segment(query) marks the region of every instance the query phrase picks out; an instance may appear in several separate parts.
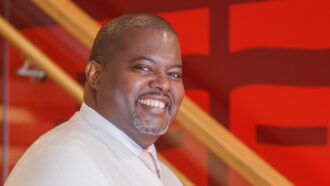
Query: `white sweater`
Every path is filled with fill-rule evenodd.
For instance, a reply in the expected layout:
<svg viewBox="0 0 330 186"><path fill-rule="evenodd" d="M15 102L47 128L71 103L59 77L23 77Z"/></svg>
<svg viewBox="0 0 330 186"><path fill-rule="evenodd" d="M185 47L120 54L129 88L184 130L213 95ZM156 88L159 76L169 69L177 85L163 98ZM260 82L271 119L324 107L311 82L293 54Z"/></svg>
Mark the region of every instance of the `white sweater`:
<svg viewBox="0 0 330 186"><path fill-rule="evenodd" d="M141 161L137 156L142 149L137 145L127 136L116 127L84 103L79 111L68 121L55 128L39 138L25 153L13 169L4 186L134 186L176 186L182 184L174 174L163 164L157 161L156 151L153 145L148 149L156 159L158 168L160 169L161 180L149 170Z"/></svg>

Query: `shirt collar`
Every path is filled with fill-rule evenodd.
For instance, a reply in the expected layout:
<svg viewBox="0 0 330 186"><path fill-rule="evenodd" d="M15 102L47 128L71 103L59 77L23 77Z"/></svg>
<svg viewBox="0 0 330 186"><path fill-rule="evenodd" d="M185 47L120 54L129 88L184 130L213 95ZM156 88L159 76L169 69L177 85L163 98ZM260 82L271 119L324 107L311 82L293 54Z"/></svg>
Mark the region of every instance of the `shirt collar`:
<svg viewBox="0 0 330 186"><path fill-rule="evenodd" d="M106 119L93 109L84 103L81 106L80 113L82 117L83 117L91 123L96 124L103 129L107 131L108 135L109 134L121 143L127 148L134 154L137 156L139 156L143 149L141 146L140 146L133 140L117 127L109 121ZM154 158L156 161L156 165L159 170L160 164L159 166L156 150L154 144L150 145L146 150L151 153Z"/></svg>

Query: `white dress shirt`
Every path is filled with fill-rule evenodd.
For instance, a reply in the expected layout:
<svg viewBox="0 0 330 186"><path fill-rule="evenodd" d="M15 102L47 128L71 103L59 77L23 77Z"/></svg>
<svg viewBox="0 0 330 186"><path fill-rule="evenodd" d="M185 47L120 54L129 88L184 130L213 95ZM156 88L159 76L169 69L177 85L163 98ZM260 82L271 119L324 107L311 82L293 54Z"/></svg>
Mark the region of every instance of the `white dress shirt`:
<svg viewBox="0 0 330 186"><path fill-rule="evenodd" d="M15 166L7 180L4 186L18 186L22 185L27 186L111 186L115 185L122 186L135 185L140 186L161 186L166 185L170 186L183 185L176 176L165 165L158 161L155 147L152 145L147 149L156 160L156 166L160 173L160 179L147 168L138 157L140 153L143 149L124 133L119 129L87 105L83 104L80 111L76 113L71 119L48 132L42 136L28 149Z"/></svg>

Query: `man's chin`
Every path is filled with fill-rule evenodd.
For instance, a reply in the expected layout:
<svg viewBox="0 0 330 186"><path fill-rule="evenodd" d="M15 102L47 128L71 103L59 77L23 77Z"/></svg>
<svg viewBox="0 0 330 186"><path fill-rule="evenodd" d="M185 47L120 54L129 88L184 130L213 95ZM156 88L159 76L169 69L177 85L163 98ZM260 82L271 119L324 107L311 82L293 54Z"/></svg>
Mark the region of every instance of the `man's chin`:
<svg viewBox="0 0 330 186"><path fill-rule="evenodd" d="M146 126L144 123L134 123L135 128L140 132L143 134L149 135L158 136L165 134L168 129L169 125L167 124L165 127L161 128L155 128Z"/></svg>
<svg viewBox="0 0 330 186"><path fill-rule="evenodd" d="M162 130L150 128L143 128L140 130L138 131L141 132L143 134L153 136L157 136L164 135L167 131L168 127L167 127L163 129Z"/></svg>
<svg viewBox="0 0 330 186"><path fill-rule="evenodd" d="M148 122L142 121L135 113L133 120L134 127L140 132L143 134L158 136L165 134L168 129L169 125L170 125L170 121L165 122L163 121L156 121Z"/></svg>
<svg viewBox="0 0 330 186"><path fill-rule="evenodd" d="M169 113L167 112L160 115L156 115L152 113L146 112L142 109L141 108L137 108L133 116L133 122L134 126L137 130L143 134L158 136L165 134L171 122L171 117Z"/></svg>

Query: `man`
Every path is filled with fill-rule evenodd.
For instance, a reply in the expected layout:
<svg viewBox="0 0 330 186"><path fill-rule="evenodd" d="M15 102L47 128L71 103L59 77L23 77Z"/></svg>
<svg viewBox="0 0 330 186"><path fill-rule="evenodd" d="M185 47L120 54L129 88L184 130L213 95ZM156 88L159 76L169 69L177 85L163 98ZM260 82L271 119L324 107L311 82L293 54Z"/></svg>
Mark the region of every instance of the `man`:
<svg viewBox="0 0 330 186"><path fill-rule="evenodd" d="M174 29L163 19L155 15L144 13L130 13L114 19L103 26L96 37L90 55L90 61L86 69L86 76L87 80L84 92L84 103L79 111L69 120L39 138L28 150L19 161L6 182L5 186L74 186L149 185L153 186L160 185L182 185L176 176L164 165L158 161L154 144L161 134L165 133L169 125L174 119L184 96L184 88L182 82L182 65L179 41Z"/></svg>

